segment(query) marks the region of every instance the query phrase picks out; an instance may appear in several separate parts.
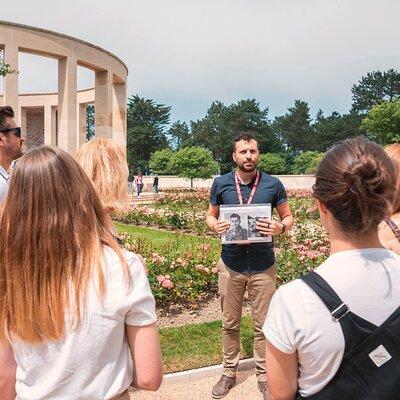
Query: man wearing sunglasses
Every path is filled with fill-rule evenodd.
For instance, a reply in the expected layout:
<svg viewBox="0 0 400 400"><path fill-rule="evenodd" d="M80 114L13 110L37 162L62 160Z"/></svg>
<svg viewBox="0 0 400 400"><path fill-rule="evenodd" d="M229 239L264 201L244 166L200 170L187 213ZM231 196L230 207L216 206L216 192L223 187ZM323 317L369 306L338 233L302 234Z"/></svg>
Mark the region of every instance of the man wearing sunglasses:
<svg viewBox="0 0 400 400"><path fill-rule="evenodd" d="M8 190L8 174L7 172L12 162L22 156L22 145L25 139L21 134L21 128L17 126L14 117L14 110L9 106L0 107L0 203L3 202Z"/></svg>

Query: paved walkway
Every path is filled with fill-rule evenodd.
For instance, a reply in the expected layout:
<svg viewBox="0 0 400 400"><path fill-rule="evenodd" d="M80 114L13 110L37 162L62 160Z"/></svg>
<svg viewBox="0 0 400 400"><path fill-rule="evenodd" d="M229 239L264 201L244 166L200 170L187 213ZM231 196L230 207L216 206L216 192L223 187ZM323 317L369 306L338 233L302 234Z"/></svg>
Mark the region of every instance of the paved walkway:
<svg viewBox="0 0 400 400"><path fill-rule="evenodd" d="M211 391L213 386L219 378L219 376L213 376L194 381L190 381L186 383L179 383L163 384L158 392L131 391L130 396L131 400L212 400ZM255 375L254 370L249 371L242 371L237 374L237 384L223 400L262 400L262 396L257 387L257 381Z"/></svg>

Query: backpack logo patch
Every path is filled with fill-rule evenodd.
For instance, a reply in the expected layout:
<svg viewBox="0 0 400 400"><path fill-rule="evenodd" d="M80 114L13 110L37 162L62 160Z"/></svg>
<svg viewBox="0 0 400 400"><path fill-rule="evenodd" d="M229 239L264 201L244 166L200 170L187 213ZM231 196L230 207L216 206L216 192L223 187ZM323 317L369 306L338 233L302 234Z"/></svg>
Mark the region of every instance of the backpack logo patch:
<svg viewBox="0 0 400 400"><path fill-rule="evenodd" d="M380 367L392 358L392 357L383 345L380 345L368 355L377 367Z"/></svg>

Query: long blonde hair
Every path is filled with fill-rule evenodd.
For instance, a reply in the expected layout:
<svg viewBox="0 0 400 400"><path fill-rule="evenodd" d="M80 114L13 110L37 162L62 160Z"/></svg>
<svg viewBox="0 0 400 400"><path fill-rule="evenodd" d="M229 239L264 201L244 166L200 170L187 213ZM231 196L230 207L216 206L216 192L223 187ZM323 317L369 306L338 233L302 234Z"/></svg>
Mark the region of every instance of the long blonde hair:
<svg viewBox="0 0 400 400"><path fill-rule="evenodd" d="M96 138L87 142L81 146L76 155L76 159L85 171L91 180L101 200L106 211L113 215L118 215L127 210L129 200L127 191L128 171L126 156L124 149L111 139L100 138Z"/></svg>
<svg viewBox="0 0 400 400"><path fill-rule="evenodd" d="M387 146L385 149L386 152L390 158L394 166L396 175L396 186L395 199L393 205L393 213L396 213L395 214L400 212L400 145L399 143L395 143Z"/></svg>
<svg viewBox="0 0 400 400"><path fill-rule="evenodd" d="M79 325L85 310L85 305L89 280L95 274L99 295L104 296L106 285L102 259L104 246L108 246L118 254L126 274L127 268L125 259L111 232L111 220L105 212L93 186L84 171L72 157L63 151L49 146L43 146L27 153L18 163L12 175L7 198L0 216L0 339L9 333L28 343L39 343L45 340L56 340L61 338L67 329L64 316L67 311L72 313L72 328Z"/></svg>

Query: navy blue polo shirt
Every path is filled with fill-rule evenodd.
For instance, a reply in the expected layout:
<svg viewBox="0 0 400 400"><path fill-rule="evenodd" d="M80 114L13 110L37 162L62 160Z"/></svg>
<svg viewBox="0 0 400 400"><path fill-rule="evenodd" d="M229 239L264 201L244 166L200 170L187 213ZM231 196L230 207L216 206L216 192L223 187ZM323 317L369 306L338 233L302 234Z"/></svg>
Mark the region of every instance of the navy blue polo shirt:
<svg viewBox="0 0 400 400"><path fill-rule="evenodd" d="M252 274L264 271L275 264L275 257L273 249L273 242L264 242L262 243L253 243L245 245L227 244L222 245L222 251L221 256L222 260L228 267L237 272L247 274ZM271 203L272 209L287 201L286 191L280 180L263 172L260 172L260 179L251 204ZM212 205L233 204L239 204L235 182L235 171L216 178L212 185L210 193L210 202ZM246 204L254 184L256 177L248 184L240 184L240 188L244 204Z"/></svg>

